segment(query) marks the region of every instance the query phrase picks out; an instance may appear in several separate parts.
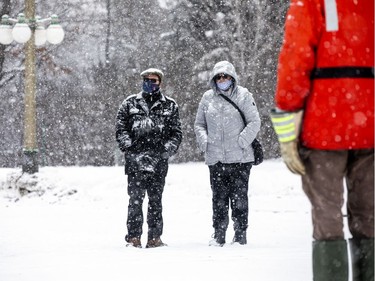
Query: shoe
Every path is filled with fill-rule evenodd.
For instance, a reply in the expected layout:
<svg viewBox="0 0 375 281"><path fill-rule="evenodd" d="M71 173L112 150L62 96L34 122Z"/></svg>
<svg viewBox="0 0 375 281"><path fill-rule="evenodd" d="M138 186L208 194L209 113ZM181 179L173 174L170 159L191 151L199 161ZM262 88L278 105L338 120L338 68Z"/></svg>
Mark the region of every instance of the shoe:
<svg viewBox="0 0 375 281"><path fill-rule="evenodd" d="M217 230L219 231L215 231L215 232L212 236L213 239L209 241L209 246L217 246L222 247L225 243L225 232L221 230Z"/></svg>
<svg viewBox="0 0 375 281"><path fill-rule="evenodd" d="M209 241L209 246L223 247L225 243L220 243L216 240L218 239L213 239Z"/></svg>
<svg viewBox="0 0 375 281"><path fill-rule="evenodd" d="M241 245L245 245L247 244L246 231L236 231L232 243L233 244L237 243Z"/></svg>
<svg viewBox="0 0 375 281"><path fill-rule="evenodd" d="M158 247L167 246L167 244L163 243L161 239L160 238L160 237L157 238L149 239L146 245L146 248L154 248Z"/></svg>
<svg viewBox="0 0 375 281"><path fill-rule="evenodd" d="M142 248L141 241L140 237L136 237L130 238L127 234L125 237L125 241L129 244L126 245L127 247L130 246L137 248Z"/></svg>

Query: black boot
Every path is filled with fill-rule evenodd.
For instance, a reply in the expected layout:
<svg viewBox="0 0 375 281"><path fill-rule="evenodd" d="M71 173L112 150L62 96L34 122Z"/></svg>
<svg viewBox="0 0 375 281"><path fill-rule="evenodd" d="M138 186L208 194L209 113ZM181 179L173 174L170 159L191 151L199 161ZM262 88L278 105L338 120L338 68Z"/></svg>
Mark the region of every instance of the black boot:
<svg viewBox="0 0 375 281"><path fill-rule="evenodd" d="M335 240L331 241L313 241L313 281L348 281L348 257L347 244L345 240Z"/></svg>
<svg viewBox="0 0 375 281"><path fill-rule="evenodd" d="M352 265L352 269L353 281L374 281L374 239L353 239L355 238L349 240L351 253Z"/></svg>
<svg viewBox="0 0 375 281"><path fill-rule="evenodd" d="M245 245L247 244L246 231L235 231L235 235L233 239L233 242L231 243L239 243L241 245Z"/></svg>
<svg viewBox="0 0 375 281"><path fill-rule="evenodd" d="M213 233L213 237L214 239L209 242L209 245L212 246L220 246L222 247L225 243L225 239L226 231L221 229L216 229L214 235Z"/></svg>

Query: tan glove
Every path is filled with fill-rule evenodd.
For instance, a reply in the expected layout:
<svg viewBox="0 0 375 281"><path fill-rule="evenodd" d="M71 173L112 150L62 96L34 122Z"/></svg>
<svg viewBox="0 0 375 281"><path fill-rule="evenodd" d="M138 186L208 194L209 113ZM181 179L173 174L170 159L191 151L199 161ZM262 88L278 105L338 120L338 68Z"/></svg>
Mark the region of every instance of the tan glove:
<svg viewBox="0 0 375 281"><path fill-rule="evenodd" d="M271 114L271 119L276 132L278 136L281 151L281 155L286 165L291 172L296 174L303 175L305 174L305 168L300 158L298 150L298 138L300 125L302 117L302 111L298 112L299 113L279 112L273 111Z"/></svg>
<svg viewBox="0 0 375 281"><path fill-rule="evenodd" d="M305 167L300 158L298 151L298 146L297 139L293 141L282 143L280 143L280 148L282 157L284 162L288 168L291 172L296 174L303 175L305 174Z"/></svg>

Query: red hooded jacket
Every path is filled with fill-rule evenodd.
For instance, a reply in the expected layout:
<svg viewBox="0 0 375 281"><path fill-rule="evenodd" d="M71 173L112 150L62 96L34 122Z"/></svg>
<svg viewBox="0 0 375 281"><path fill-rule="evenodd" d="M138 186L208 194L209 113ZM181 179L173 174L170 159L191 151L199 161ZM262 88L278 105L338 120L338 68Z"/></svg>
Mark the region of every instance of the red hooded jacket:
<svg viewBox="0 0 375 281"><path fill-rule="evenodd" d="M374 147L374 0L292 0L286 18L284 40L279 57L277 86L275 100L276 106L280 109L291 112L299 110L304 110L300 139L303 145L310 148L330 150L341 149L358 149Z"/></svg>

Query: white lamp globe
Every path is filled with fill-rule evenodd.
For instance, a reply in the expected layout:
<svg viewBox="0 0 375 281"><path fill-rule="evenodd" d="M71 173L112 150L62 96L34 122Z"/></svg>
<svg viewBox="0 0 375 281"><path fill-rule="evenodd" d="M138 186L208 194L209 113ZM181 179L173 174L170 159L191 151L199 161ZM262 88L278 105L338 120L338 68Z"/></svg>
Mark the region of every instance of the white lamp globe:
<svg viewBox="0 0 375 281"><path fill-rule="evenodd" d="M46 43L47 39L47 33L46 29L42 26L37 26L35 30L35 44L36 46L40 46Z"/></svg>
<svg viewBox="0 0 375 281"><path fill-rule="evenodd" d="M51 23L47 29L47 41L51 43L52 44L58 44L62 42L64 38L64 31L61 26L58 22L58 18L57 15L52 15L51 18Z"/></svg>
<svg viewBox="0 0 375 281"><path fill-rule="evenodd" d="M31 31L30 27L25 22L25 18L24 14L20 13L18 16L18 20L17 24L13 27L12 34L14 40L19 43L26 43L30 38L32 34Z"/></svg>
<svg viewBox="0 0 375 281"><path fill-rule="evenodd" d="M9 25L0 25L0 44L6 45L11 44L13 40L12 31L12 27Z"/></svg>
<svg viewBox="0 0 375 281"><path fill-rule="evenodd" d="M9 16L7 15L3 15L1 20L0 29L0 44L8 45L9 44L13 41L12 31L12 27L10 23L9 25Z"/></svg>
<svg viewBox="0 0 375 281"><path fill-rule="evenodd" d="M17 23L14 27L13 26L12 35L15 41L19 43L26 43L30 38L32 34L31 35L31 30L27 24L25 23Z"/></svg>

